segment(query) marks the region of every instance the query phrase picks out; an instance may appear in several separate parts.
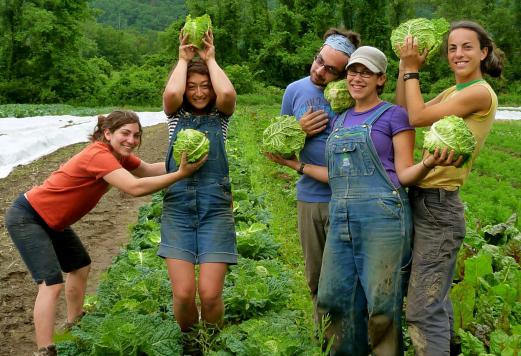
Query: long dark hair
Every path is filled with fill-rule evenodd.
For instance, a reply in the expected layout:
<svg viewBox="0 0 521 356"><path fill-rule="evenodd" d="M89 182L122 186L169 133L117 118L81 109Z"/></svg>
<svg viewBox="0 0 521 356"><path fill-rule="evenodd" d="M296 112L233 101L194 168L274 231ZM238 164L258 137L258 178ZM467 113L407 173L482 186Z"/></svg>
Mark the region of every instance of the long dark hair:
<svg viewBox="0 0 521 356"><path fill-rule="evenodd" d="M139 127L139 132L142 133L142 127L138 116L135 112L131 111L121 110L117 110L112 112L108 116L100 115L98 117L98 121L93 133L89 136L90 142L102 141L100 142L108 143L105 137L104 133L107 128L112 134L118 129L126 124L130 124L137 123Z"/></svg>
<svg viewBox="0 0 521 356"><path fill-rule="evenodd" d="M492 39L482 26L475 22L466 20L454 22L450 26L449 34L456 29L467 29L473 31L477 34L481 49L486 48L489 50L485 59L481 61L480 69L483 74L487 74L493 77L500 77L503 70L505 57L503 51L496 47Z"/></svg>

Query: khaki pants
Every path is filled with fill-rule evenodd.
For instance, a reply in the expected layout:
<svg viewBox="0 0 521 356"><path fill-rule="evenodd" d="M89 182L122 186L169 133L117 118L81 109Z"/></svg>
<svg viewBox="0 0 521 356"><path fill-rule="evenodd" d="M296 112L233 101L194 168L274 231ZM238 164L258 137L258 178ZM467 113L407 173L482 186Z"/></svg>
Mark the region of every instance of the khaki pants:
<svg viewBox="0 0 521 356"><path fill-rule="evenodd" d="M313 203L297 201L298 221L298 227L305 265L305 275L312 299L313 305L314 321L318 324L320 317L317 313L316 302L322 259L327 233L329 226L329 220L328 203Z"/></svg>

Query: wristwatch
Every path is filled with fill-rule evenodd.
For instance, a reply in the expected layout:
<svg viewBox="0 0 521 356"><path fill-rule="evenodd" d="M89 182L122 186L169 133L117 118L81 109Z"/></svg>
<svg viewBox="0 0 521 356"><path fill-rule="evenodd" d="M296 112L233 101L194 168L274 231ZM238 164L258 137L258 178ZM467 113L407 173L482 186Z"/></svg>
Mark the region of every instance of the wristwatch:
<svg viewBox="0 0 521 356"><path fill-rule="evenodd" d="M306 164L302 162L301 162L300 166L297 172L298 172L298 174L302 175L304 174L303 170Z"/></svg>
<svg viewBox="0 0 521 356"><path fill-rule="evenodd" d="M418 72L408 72L410 73L405 73L403 76L403 80L406 81L410 79L415 79L419 80L420 79L419 74Z"/></svg>

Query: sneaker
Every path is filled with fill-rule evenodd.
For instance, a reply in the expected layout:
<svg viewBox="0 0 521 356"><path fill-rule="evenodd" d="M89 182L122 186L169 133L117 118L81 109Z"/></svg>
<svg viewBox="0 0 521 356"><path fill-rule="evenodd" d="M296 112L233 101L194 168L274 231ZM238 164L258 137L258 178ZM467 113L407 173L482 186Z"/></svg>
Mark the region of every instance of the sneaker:
<svg viewBox="0 0 521 356"><path fill-rule="evenodd" d="M70 331L74 326L78 324L85 315L86 313L83 311L80 315L76 316L72 322L65 322L62 327L61 329L66 332Z"/></svg>
<svg viewBox="0 0 521 356"><path fill-rule="evenodd" d="M49 346L38 349L33 355L36 356L57 356L57 351L55 345L49 345Z"/></svg>

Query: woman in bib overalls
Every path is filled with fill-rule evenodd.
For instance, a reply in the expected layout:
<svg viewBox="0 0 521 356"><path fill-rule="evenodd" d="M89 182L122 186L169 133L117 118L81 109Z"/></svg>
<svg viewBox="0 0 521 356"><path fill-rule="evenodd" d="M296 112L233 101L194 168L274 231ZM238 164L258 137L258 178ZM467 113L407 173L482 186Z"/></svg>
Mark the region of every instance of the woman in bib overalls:
<svg viewBox="0 0 521 356"><path fill-rule="evenodd" d="M452 162L452 154L442 153L428 156L421 162L414 166L413 153L415 135L414 128L409 124L407 114L402 108L383 101L379 97L386 80L387 59L381 51L373 47L365 46L359 48L352 54L347 69L347 80L349 92L355 101L355 107L336 117L333 123L333 130L327 141L326 152L327 168L304 164L303 173L329 183L332 191L332 198L329 206L330 226L326 241L318 292L318 308L322 315L328 315L331 323L326 332L328 339L334 338L331 355L403 355L401 324L402 302L406 283L407 268L411 258L411 241L412 225L409 201L403 186L412 184L428 173L427 167ZM296 161L285 161L286 165L298 171L300 164Z"/></svg>
<svg viewBox="0 0 521 356"><path fill-rule="evenodd" d="M224 310L222 295L225 275L229 264L236 264L237 255L232 204L231 191L225 145L228 122L235 108L236 94L232 84L215 60L215 51L212 34L209 30L204 39L204 50L188 44L188 37L180 35L179 59L166 86L163 97L164 110L167 115L170 137L170 145L166 162L168 172L178 169L172 153L179 130L188 128L198 130L206 134L210 142L207 162L201 167L199 173L170 186L165 193L161 226L161 242L158 255L166 259L169 276L172 284L174 315L182 331L189 331L199 320L199 311L196 304L196 291L201 302L200 309L202 320L210 324L218 325L222 321ZM196 281L195 264L200 264L199 277Z"/></svg>

